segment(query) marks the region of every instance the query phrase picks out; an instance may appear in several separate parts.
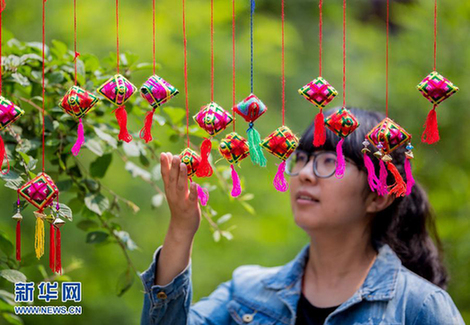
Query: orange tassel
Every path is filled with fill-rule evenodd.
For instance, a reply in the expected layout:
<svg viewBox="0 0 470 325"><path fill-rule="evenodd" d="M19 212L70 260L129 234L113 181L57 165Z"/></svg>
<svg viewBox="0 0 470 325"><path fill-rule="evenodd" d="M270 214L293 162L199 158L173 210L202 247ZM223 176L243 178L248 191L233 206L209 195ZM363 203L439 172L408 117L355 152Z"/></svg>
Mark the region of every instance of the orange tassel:
<svg viewBox="0 0 470 325"><path fill-rule="evenodd" d="M403 179L401 175L393 163L389 162L387 164L388 169L393 175L395 179L396 183L390 186L389 194L395 194L397 198L398 197L401 196L405 196L406 192L406 184Z"/></svg>

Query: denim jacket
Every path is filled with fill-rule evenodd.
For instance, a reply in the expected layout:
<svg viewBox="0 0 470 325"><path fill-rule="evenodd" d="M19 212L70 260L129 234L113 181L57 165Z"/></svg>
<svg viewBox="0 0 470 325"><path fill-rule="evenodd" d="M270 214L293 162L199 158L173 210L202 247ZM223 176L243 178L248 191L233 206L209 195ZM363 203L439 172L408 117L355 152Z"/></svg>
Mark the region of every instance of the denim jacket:
<svg viewBox="0 0 470 325"><path fill-rule="evenodd" d="M275 267L263 267L255 265L241 266L234 270L232 279L219 285L209 297L202 298L198 303L192 305L191 260L187 267L166 286L153 285L161 246L154 252L154 260L148 269L140 274L145 289L144 302L141 319L141 325L155 324L164 325L186 325L209 324L214 325L237 324L268 325L272 324L295 325L296 310L301 291L302 277L309 253L309 245L306 245L294 260L283 266ZM440 288L402 266L401 261L388 245L381 245L378 255L363 284L358 291L328 316L324 323L329 325L338 324L381 324L385 325L400 324L422 325L429 324L465 324L461 316L448 293Z"/></svg>

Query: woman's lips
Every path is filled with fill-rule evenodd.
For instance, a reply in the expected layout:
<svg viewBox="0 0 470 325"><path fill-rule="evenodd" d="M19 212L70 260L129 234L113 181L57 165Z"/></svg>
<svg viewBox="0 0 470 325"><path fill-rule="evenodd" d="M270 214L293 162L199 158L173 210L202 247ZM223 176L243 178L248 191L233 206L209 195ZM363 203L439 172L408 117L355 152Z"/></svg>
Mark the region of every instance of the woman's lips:
<svg viewBox="0 0 470 325"><path fill-rule="evenodd" d="M299 191L296 196L296 201L298 204L305 205L310 205L319 203L319 201L315 196L310 193L306 191L302 190L303 191Z"/></svg>

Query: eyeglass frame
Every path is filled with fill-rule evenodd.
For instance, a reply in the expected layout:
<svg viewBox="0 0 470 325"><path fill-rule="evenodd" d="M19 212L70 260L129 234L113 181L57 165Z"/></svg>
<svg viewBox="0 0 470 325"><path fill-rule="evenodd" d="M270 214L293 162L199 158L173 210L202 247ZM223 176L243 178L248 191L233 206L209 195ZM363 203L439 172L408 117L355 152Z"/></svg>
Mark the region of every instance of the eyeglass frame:
<svg viewBox="0 0 470 325"><path fill-rule="evenodd" d="M332 173L327 176L322 176L318 174L317 169L317 165L316 160L319 155L327 153L333 153L336 157L337 160L337 153L334 151L318 151L308 152L301 150L297 150L292 153L292 155L285 161L287 165L287 161L293 159L296 153L301 152L307 155L307 159L305 164L301 169L301 170L310 162L310 158L314 156L313 163L313 172L316 177L321 178L328 178L332 176L336 173L336 171L337 165L335 168ZM345 157L345 161L347 161L356 166L359 170L363 169L363 168L359 166L353 161L349 158ZM299 172L295 174L291 174L289 173L287 167L285 171L285 172L288 176L292 177L293 176L297 176L300 174L300 170Z"/></svg>

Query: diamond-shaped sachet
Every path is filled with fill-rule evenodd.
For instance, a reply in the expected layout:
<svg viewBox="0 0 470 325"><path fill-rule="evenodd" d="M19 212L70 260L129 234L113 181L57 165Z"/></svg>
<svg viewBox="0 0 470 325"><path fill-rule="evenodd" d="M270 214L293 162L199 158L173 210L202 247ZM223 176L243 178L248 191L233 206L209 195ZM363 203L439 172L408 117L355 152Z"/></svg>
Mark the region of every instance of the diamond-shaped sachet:
<svg viewBox="0 0 470 325"><path fill-rule="evenodd" d="M433 104L433 108L428 114L425 125L425 129L422 135L422 142L430 144L439 141L439 135L436 110L437 105L454 94L459 90L454 84L434 70L418 84L417 88L422 94L426 98Z"/></svg>
<svg viewBox="0 0 470 325"><path fill-rule="evenodd" d="M125 104L129 99L137 90L135 86L121 74L117 74L106 81L103 85L99 87L97 91L104 96L104 97L117 106L121 106Z"/></svg>
<svg viewBox="0 0 470 325"><path fill-rule="evenodd" d="M79 153L81 148L84 142L84 129L83 125L82 118L92 110L95 105L99 100L96 96L89 92L77 86L72 86L61 100L59 103L59 105L64 111L66 113L77 119L79 119L79 123L77 133L77 139L71 151L76 157Z"/></svg>
<svg viewBox="0 0 470 325"><path fill-rule="evenodd" d="M144 139L146 143L152 141L151 129L152 127L154 113L156 108L162 105L175 96L179 93L178 89L177 89L165 80L157 75L153 75L144 83L140 89L141 96L152 106L152 110L147 113L145 120L144 126L140 132L140 138Z"/></svg>
<svg viewBox="0 0 470 325"><path fill-rule="evenodd" d="M208 133L208 134L212 136L216 135L225 129L233 120L233 118L230 113L229 113L220 106L214 102L212 102L207 105L203 106L197 114L193 118L198 125Z"/></svg>
<svg viewBox="0 0 470 325"><path fill-rule="evenodd" d="M121 74L117 74L108 80L101 86L96 90L101 94L107 99L114 104L118 106L118 108L114 110L115 116L120 128L120 132L118 138L123 141L128 142L132 141L132 137L129 133L127 129L127 113L123 105L127 102L132 95L137 91L137 88L128 80L123 76Z"/></svg>
<svg viewBox="0 0 470 325"><path fill-rule="evenodd" d="M30 203L37 208L39 212L42 212L47 206L52 205L53 201L57 196L59 192L57 187L53 181L46 173L41 173L33 179L28 182L18 189L18 193L26 199Z"/></svg>
<svg viewBox="0 0 470 325"><path fill-rule="evenodd" d="M72 86L65 95L59 103L59 106L68 114L75 118L79 119L85 116L95 105L99 100L96 96L89 92L77 86Z"/></svg>
<svg viewBox="0 0 470 325"><path fill-rule="evenodd" d="M299 94L303 95L306 99L315 105L320 109L324 108L329 102L331 102L338 93L335 88L330 85L324 78L318 77L298 90Z"/></svg>
<svg viewBox="0 0 470 325"><path fill-rule="evenodd" d="M427 76L417 85L417 89L421 92L423 96L429 100L432 104L437 105L454 94L460 89L453 84L453 83L435 71L433 71Z"/></svg>
<svg viewBox="0 0 470 325"><path fill-rule="evenodd" d="M394 194L397 196L409 195L414 184L414 180L412 174L410 161L413 157L411 141L411 135L403 128L394 121L387 117L377 125L366 135L366 139L363 143L364 147L362 150L364 158L364 163L368 172L368 179L369 185L372 191L377 190L378 195ZM392 162L392 158L390 154L407 142L406 150L405 170L407 182L406 184L395 165ZM367 154L371 151L367 147L371 142L378 150L374 154L380 161L380 167L379 178L375 174L375 167ZM387 186L387 169L391 172L395 180L395 184Z"/></svg>
<svg viewBox="0 0 470 325"><path fill-rule="evenodd" d="M231 196L236 197L241 194L241 185L239 177L233 165L238 163L249 155L249 148L248 141L241 136L235 132L230 132L225 138L220 141L219 147L219 151L224 158L231 164L232 187Z"/></svg>
<svg viewBox="0 0 470 325"><path fill-rule="evenodd" d="M261 138L258 131L254 127L254 121L256 120L267 111L267 107L258 97L253 94L251 94L232 108L235 112L244 118L249 124L249 128L247 129L248 139L250 151L250 157L252 162L261 166L262 167L266 167L266 159L260 146Z"/></svg>
<svg viewBox="0 0 470 325"><path fill-rule="evenodd" d="M345 166L345 161L342 148L345 138L359 127L359 123L355 116L346 108L344 107L333 113L325 119L325 125L334 133L341 138L336 147L337 157L336 171L335 174L337 178L342 178L344 174Z"/></svg>
<svg viewBox="0 0 470 325"><path fill-rule="evenodd" d="M282 163L278 165L278 170L276 174L273 182L274 186L278 191L285 192L288 188L288 184L285 179L284 174L286 166L286 159L294 152L298 145L299 141L297 137L288 127L283 125L277 129L269 135L260 143L261 147L262 147L275 156L282 160Z"/></svg>
<svg viewBox="0 0 470 325"><path fill-rule="evenodd" d="M23 115L24 115L24 111L19 107L13 104L13 103L2 96L0 96L0 131L4 129L14 122ZM9 164L3 140L0 135L0 171L2 174L6 174L9 172ZM4 173L1 168L3 164L4 159L6 159L8 168L6 173Z"/></svg>

